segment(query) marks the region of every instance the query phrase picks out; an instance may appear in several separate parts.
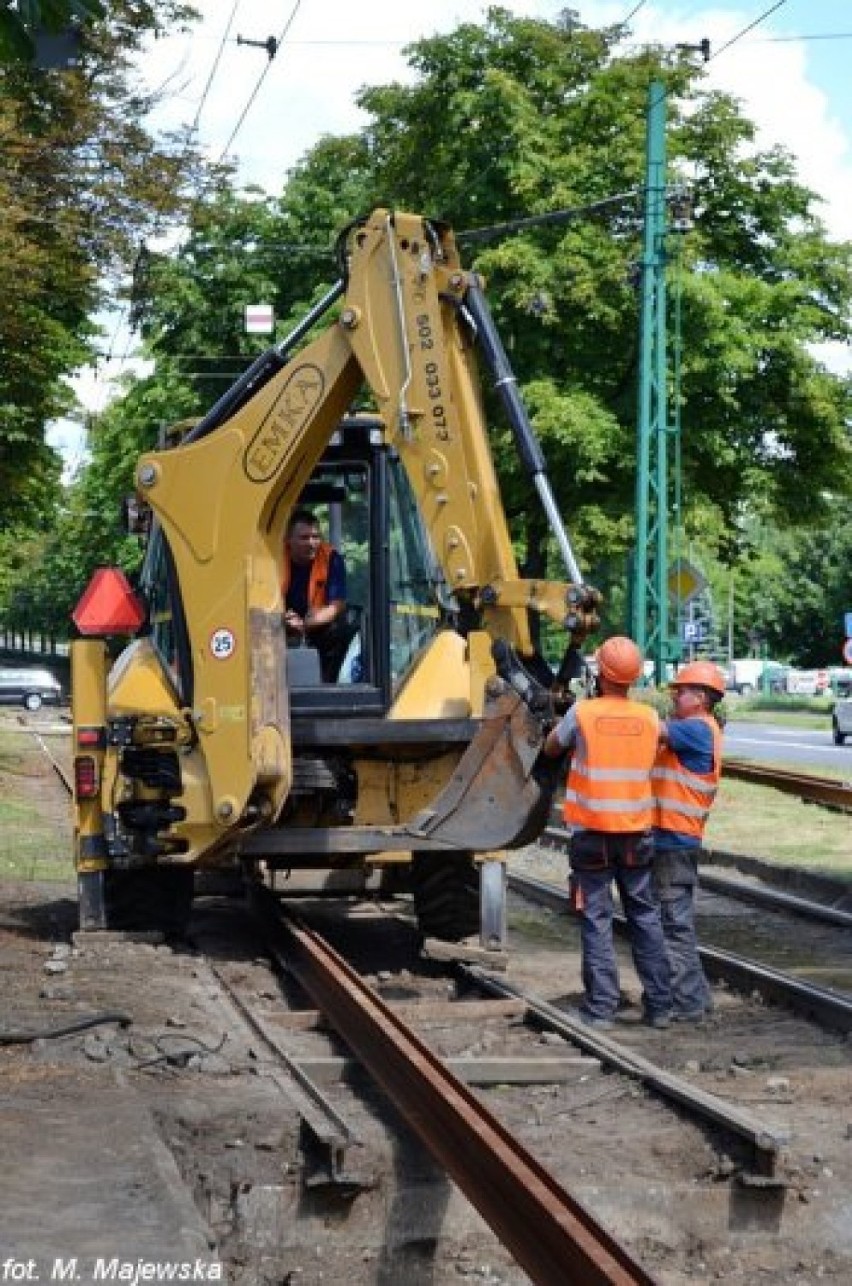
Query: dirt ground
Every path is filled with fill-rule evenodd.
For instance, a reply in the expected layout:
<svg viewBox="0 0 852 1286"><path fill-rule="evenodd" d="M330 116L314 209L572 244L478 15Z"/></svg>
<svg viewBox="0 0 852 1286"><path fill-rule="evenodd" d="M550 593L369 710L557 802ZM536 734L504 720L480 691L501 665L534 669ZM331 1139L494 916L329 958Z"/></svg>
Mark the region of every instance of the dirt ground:
<svg viewBox="0 0 852 1286"><path fill-rule="evenodd" d="M221 989L219 974L274 1010L282 991L236 905L216 898L199 902L190 943L131 942L111 935L77 937L73 883L6 880L0 889L0 1145L0 1280L61 1280L69 1259L77 1260L77 1280L131 1280L133 1265L190 1265L198 1280L228 1280L240 1286L348 1281L386 1286L472 1282L518 1286L527 1280L460 1194L361 1079L329 1089L360 1143L347 1151L343 1167L348 1183L329 1187L300 1130L299 1117L257 1042ZM782 1163L782 1186L750 1187L738 1181L745 1161L736 1145L686 1119L627 1078L606 1072L559 1040L496 1024L435 1028L426 1035L444 1055L479 1057L542 1045L575 1062L560 1084L484 1089L491 1107L579 1200L594 1210L664 1284L852 1281L852 1123L848 1041L751 1001L717 990L715 1016L704 1027L658 1034L640 1027L636 978L625 960L625 1017L615 1036L709 1091L733 1100L791 1138ZM581 991L576 929L570 922L512 903L509 979L558 1004L576 1003ZM360 938L375 984L390 998L448 995L451 983L419 960L406 929L373 911L347 926L350 939ZM52 861L70 850L68 806L52 770L36 749L0 763L0 798L28 802L53 836ZM288 1033L295 1059L344 1052L326 1032ZM565 858L536 848L518 859L535 874L560 879ZM59 1026L106 1012L114 1019L66 1036L48 1035ZM21 1268L3 1278L5 1260ZM16 1032L37 1037L9 1044Z"/></svg>

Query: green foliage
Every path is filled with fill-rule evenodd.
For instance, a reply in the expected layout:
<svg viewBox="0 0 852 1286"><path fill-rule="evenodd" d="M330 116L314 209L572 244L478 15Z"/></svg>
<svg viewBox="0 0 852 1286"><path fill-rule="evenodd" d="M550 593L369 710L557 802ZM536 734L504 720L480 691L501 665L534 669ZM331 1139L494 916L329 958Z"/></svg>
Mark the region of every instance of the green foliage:
<svg viewBox="0 0 852 1286"><path fill-rule="evenodd" d="M238 195L223 181L203 203L193 203L189 235L176 255L137 259L133 311L156 369L94 426L92 463L74 504L100 515L98 554L107 552L118 500L132 475L132 453L153 443L161 424L206 411L261 348L243 332L243 306L261 299L273 303L285 332L339 275L335 238L350 220L378 203L447 218L456 230L465 263L486 276L490 304L550 464L552 483L581 563L606 595L605 626L623 626L633 526L638 318L636 266L641 257L641 215L648 83L660 79L668 90L670 177L690 176L696 213L691 231L670 240L670 297L679 296L682 326L678 417L683 429L682 534L708 570L717 606L726 600L733 565L736 619L761 629L772 649L805 662L815 652L827 615L850 594L848 544L842 534L797 543L799 526L835 521L852 491L849 383L830 374L813 354L821 343L848 340L850 331L850 246L830 241L784 149L758 150L753 126L730 97L707 90L702 70L678 52L622 49L623 28L569 30L570 23L519 19L495 7L480 26L468 24L408 48L414 81L364 89L357 100L370 118L361 133L323 140L287 175L279 196ZM492 441L520 553L529 575L562 575L551 539L518 468L511 439L491 392L485 391ZM78 344L87 342L80 320L93 288L73 297L66 329ZM507 234L499 225L537 215L551 220ZM167 192L179 186L163 161L153 180ZM831 571L816 565L829 549ZM119 227L105 258L122 243Z"/></svg>
<svg viewBox="0 0 852 1286"><path fill-rule="evenodd" d="M96 333L90 317L103 300L111 277L122 276L136 256L141 238L157 227L160 231L192 198L197 156L181 139L156 141L141 123L152 101L137 89L129 63L146 36L168 24L185 21L192 11L177 0L115 0L104 19L82 29L79 64L72 70L49 72L18 62L4 69L0 114L0 352L0 520L8 522L26 511L29 480L46 468L45 426L50 420L69 413L75 401L65 378L95 356ZM60 4L30 4L6 16L22 23L58 19Z"/></svg>
<svg viewBox="0 0 852 1286"><path fill-rule="evenodd" d="M41 28L48 32L57 32L71 23L82 24L104 17L105 7L101 0L17 0L16 9L12 9L7 0L0 12L0 63L31 62L35 55L34 37Z"/></svg>

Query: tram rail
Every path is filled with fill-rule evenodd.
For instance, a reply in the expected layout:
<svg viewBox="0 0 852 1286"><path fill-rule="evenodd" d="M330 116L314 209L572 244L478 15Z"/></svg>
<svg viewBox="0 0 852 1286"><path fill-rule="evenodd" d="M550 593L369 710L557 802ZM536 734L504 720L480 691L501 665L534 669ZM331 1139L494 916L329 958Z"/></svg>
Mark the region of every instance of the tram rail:
<svg viewBox="0 0 852 1286"><path fill-rule="evenodd" d="M734 990L760 994L767 1002L783 1004L801 1016L817 1022L821 1026L844 1033L852 1032L852 996L817 984L807 982L767 965L718 948L699 944L698 952L706 972L714 981L723 981ZM509 887L523 896L563 914L572 914L567 893L557 886L526 876L510 873ZM616 912L613 922L620 933L626 932L626 919ZM742 887L737 881L729 881L729 896L739 896ZM816 917L832 909L810 904L811 913ZM804 900L797 899L801 907Z"/></svg>
<svg viewBox="0 0 852 1286"><path fill-rule="evenodd" d="M753 784L762 785L797 797L803 801L846 813L852 813L852 783L834 778L785 769L725 756L723 764L723 776Z"/></svg>
<svg viewBox="0 0 852 1286"><path fill-rule="evenodd" d="M569 1279L597 1284L650 1284L655 1280L590 1212L577 1202L394 1012L323 939L306 925L280 917L277 901L266 889L253 889L253 902L266 928L267 948L280 966L293 973L427 1148L475 1206L535 1283L557 1286Z"/></svg>

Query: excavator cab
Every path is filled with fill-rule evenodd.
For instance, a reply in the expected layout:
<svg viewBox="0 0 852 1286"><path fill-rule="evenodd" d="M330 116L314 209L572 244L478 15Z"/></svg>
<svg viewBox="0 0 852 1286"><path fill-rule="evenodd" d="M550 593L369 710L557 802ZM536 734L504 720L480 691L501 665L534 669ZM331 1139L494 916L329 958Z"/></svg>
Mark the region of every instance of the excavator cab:
<svg viewBox="0 0 852 1286"><path fill-rule="evenodd" d="M300 496L299 504L315 514L325 539L342 555L346 571L346 609L328 645L316 647L288 641L287 668L293 714L386 714L414 661L438 631L453 623L458 611L432 547L407 476L397 453L386 444L382 423L369 417L344 419Z"/></svg>

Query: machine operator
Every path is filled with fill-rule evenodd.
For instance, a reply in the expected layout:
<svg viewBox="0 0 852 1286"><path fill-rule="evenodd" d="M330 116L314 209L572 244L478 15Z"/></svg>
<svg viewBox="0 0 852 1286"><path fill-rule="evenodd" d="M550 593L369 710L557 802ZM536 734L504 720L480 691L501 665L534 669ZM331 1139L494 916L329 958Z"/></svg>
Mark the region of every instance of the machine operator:
<svg viewBox="0 0 852 1286"><path fill-rule="evenodd" d="M335 682L348 640L344 627L346 612L346 572L343 558L337 550L323 539L319 524L313 512L305 508L297 508L291 516L285 541L282 591L285 599L285 626L289 642L316 647L319 653L322 677L325 682Z"/></svg>

